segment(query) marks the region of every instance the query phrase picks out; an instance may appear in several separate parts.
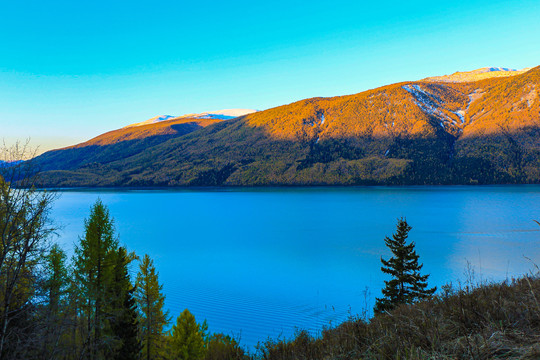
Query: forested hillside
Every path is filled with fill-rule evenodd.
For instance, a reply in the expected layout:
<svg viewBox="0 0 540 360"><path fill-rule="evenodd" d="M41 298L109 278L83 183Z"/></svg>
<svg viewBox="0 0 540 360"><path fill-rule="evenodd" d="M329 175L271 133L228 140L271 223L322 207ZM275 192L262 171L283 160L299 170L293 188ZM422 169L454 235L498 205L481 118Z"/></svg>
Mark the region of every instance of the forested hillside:
<svg viewBox="0 0 540 360"><path fill-rule="evenodd" d="M210 119L172 119L172 120L149 125L133 127L127 127L105 133L83 143L65 148L48 152L40 156L38 161L42 171L53 169L75 169L98 163L103 164L117 160L127 158L144 150L173 138L184 135L201 128L221 121Z"/></svg>
<svg viewBox="0 0 540 360"><path fill-rule="evenodd" d="M428 79L422 81L398 83L353 95L328 98L313 98L224 121L214 120L179 123L173 120L140 127L117 130L75 147L48 152L34 160L41 169L44 186L183 186L332 185L385 184L464 184L535 183L540 180L540 142L539 138L540 114L540 66L525 72L514 76L494 77L472 82L453 82Z"/></svg>

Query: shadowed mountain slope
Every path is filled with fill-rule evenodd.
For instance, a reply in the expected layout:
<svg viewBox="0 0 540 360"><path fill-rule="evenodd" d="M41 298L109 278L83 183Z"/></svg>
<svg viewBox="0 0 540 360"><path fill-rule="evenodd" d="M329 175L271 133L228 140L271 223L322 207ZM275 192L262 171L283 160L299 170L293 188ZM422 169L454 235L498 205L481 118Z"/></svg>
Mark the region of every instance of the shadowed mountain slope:
<svg viewBox="0 0 540 360"><path fill-rule="evenodd" d="M127 135L122 139L113 132L106 134L110 145L102 147L121 146L137 149L123 152L104 150L85 153L84 160L74 150L85 152L97 142L81 144L74 148L44 154L35 160L43 170L44 186L186 186L253 185L450 184L526 183L539 181L540 156L538 131L540 119L538 93L540 89L540 66L519 75L507 77L496 77L474 82L415 81L395 84L353 95L325 98L312 98L218 123L201 125L191 131L160 135L160 141L151 142L155 136L137 138L135 145L127 145L134 139Z"/></svg>
<svg viewBox="0 0 540 360"><path fill-rule="evenodd" d="M222 121L211 119L179 119L175 119L142 126L121 128L98 136L86 142L76 145L57 150L50 151L36 158L42 172L53 169L76 169L93 164L103 164L127 158L156 145L176 137L184 135L204 127Z"/></svg>

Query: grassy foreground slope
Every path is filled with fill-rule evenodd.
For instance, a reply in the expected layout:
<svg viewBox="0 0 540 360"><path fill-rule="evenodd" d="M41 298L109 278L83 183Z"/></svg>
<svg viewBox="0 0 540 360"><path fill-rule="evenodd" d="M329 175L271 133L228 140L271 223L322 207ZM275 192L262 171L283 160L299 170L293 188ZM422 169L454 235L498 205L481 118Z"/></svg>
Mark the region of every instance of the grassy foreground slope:
<svg viewBox="0 0 540 360"><path fill-rule="evenodd" d="M536 277L524 277L500 284L485 285L475 288L466 287L460 290L444 289L442 294L431 300L411 305L404 305L387 314L377 316L369 320L353 319L345 322L335 328L324 330L320 338L313 338L306 332L299 332L293 340L269 340L259 346L260 357L265 360L332 359L540 359L540 279Z"/></svg>
<svg viewBox="0 0 540 360"><path fill-rule="evenodd" d="M408 184L462 184L535 183L540 181L540 98L540 66L522 74L463 83L427 81L407 82L387 86L353 95L328 98L312 98L187 131L173 136L147 137L136 141L124 140L100 147L82 144L73 149L61 150L43 155L35 160L43 170L44 186L138 186L303 185ZM168 126L166 121L159 126Z"/></svg>

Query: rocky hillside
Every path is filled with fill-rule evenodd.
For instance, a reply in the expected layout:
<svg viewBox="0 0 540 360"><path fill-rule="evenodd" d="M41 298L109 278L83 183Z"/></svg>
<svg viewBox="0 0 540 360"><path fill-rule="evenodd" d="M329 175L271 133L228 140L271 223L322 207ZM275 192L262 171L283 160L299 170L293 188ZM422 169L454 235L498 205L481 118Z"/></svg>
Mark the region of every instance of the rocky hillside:
<svg viewBox="0 0 540 360"><path fill-rule="evenodd" d="M540 180L540 98L540 66L512 76L491 77L478 81L438 81L433 78L420 81L399 83L349 96L308 99L226 121L216 120L173 120L159 122L159 132L155 124L117 130L75 147L49 152L35 159L42 170L43 186L204 186L227 185L340 185L367 184L456 184L535 183Z"/></svg>

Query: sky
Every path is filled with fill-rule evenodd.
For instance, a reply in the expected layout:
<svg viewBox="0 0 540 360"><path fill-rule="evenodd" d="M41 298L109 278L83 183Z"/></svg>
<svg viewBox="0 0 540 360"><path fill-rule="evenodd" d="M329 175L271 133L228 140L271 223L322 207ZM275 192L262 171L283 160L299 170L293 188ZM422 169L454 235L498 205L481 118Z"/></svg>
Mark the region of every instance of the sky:
<svg viewBox="0 0 540 360"><path fill-rule="evenodd" d="M276 0L270 1L110 1L0 0L0 138L7 144L30 138L32 145L43 151L82 142L107 131L163 114L178 115L232 108L249 108L262 110L310 97L352 94L387 84L491 66L518 68L540 65L540 1L360 1Z"/></svg>

